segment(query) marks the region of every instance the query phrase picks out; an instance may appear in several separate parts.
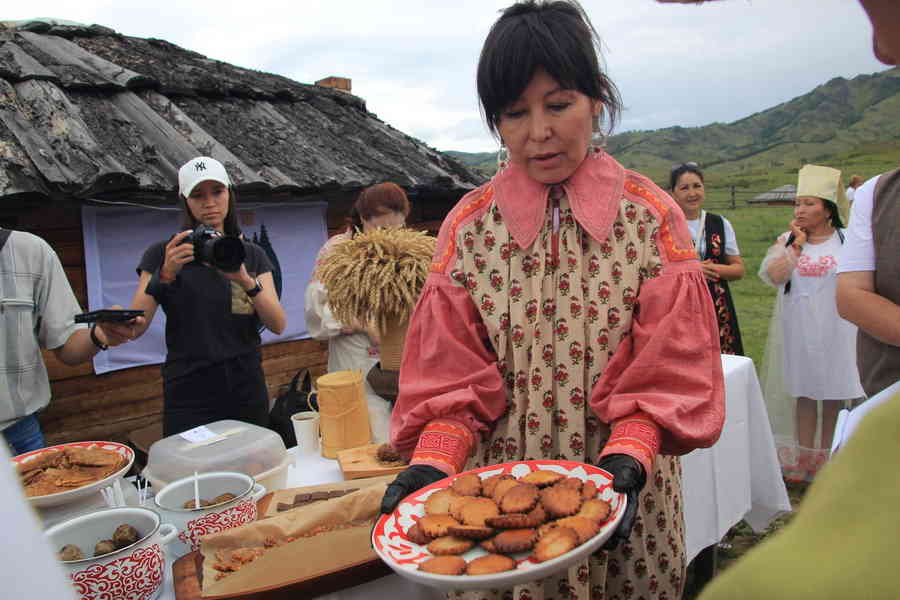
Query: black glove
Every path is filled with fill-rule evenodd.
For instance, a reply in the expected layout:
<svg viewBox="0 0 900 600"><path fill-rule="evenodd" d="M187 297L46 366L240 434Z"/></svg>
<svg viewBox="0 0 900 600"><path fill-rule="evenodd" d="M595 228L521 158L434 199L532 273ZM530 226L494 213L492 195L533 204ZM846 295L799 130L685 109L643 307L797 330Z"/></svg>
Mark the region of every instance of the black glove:
<svg viewBox="0 0 900 600"><path fill-rule="evenodd" d="M391 513L406 496L430 484L447 477L445 473L429 465L420 465L412 465L398 474L394 481L388 485L382 500L380 511L385 514Z"/></svg>
<svg viewBox="0 0 900 600"><path fill-rule="evenodd" d="M614 550L618 545L620 541L626 541L630 536L634 523L639 502L638 497L646 482L646 475L643 467L636 459L624 454L611 454L602 458L598 464L599 467L607 471L613 475L613 491L626 494L627 504L624 515L617 528L603 546L603 550Z"/></svg>

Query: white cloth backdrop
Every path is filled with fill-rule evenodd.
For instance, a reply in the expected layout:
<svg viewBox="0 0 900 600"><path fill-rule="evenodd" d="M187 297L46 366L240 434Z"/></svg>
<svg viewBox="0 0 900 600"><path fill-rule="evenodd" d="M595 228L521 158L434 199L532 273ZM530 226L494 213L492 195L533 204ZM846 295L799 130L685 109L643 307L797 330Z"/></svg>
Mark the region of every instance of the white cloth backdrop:
<svg viewBox="0 0 900 600"><path fill-rule="evenodd" d="M136 268L145 250L153 243L167 239L180 230L181 212L177 209L157 209L144 207L84 205L82 217L89 310L96 310L118 304L126 308L130 305L138 280ZM282 275L282 291L281 302L287 314L287 328L279 337L265 330L262 337L263 344L309 337L304 323L304 290L312 272L318 250L326 242L325 203L313 202L301 204L243 204L239 207L241 227L249 240L264 227L280 264ZM97 374L142 365L163 363L165 359L165 313L158 309L150 329L137 340L98 354L93 362Z"/></svg>

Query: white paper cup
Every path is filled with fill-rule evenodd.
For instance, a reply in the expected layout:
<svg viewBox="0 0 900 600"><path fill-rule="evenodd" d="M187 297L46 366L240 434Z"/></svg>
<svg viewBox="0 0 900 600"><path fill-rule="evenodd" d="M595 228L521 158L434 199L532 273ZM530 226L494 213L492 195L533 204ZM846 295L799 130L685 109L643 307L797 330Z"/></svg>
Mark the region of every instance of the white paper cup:
<svg viewBox="0 0 900 600"><path fill-rule="evenodd" d="M314 454L318 453L320 448L319 437L319 413L314 411L305 411L293 414L291 419L297 441L298 451L299 454Z"/></svg>

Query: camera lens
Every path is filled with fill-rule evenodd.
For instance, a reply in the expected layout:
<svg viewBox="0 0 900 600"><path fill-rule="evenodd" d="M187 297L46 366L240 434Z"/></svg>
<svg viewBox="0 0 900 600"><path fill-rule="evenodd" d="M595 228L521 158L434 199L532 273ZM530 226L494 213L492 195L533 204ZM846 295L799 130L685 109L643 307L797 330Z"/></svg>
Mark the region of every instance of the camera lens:
<svg viewBox="0 0 900 600"><path fill-rule="evenodd" d="M242 241L235 237L220 237L208 240L204 244L204 258L208 257L207 261L221 270L225 272L234 272L238 271L246 256L244 245Z"/></svg>

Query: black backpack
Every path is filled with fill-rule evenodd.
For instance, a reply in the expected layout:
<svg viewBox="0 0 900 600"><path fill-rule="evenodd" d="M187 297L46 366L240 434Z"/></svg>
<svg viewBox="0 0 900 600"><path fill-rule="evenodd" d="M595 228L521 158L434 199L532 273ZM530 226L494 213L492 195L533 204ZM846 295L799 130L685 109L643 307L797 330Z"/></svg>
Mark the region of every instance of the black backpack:
<svg viewBox="0 0 900 600"><path fill-rule="evenodd" d="M297 445L294 429L291 420L291 416L299 412L308 411L318 411L316 394L312 392L312 378L307 368L303 368L298 371L289 384L282 386L269 415L270 419L269 427L280 435L286 447L290 448Z"/></svg>

